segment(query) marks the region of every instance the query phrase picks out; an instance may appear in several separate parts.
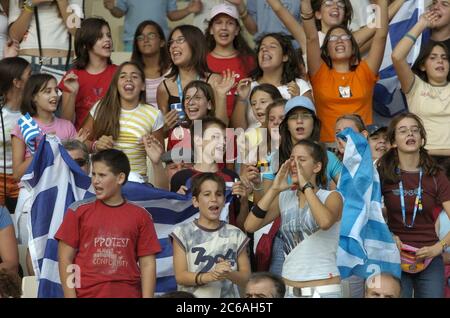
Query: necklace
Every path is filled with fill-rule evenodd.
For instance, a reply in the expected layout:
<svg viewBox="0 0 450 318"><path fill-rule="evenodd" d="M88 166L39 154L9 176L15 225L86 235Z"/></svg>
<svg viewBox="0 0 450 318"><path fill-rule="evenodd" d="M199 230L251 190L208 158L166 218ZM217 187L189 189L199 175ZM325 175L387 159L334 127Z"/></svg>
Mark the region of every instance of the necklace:
<svg viewBox="0 0 450 318"><path fill-rule="evenodd" d="M239 51L233 50L231 54L226 55L218 53L214 50L210 53L212 54L219 57L226 58L231 58L237 56L238 52Z"/></svg>

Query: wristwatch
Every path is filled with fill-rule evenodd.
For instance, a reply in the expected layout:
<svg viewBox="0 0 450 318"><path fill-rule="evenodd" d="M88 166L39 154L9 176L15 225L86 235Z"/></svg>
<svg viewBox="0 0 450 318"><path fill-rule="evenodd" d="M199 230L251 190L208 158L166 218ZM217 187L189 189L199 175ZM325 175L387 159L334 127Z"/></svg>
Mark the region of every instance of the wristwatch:
<svg viewBox="0 0 450 318"><path fill-rule="evenodd" d="M302 193L304 193L307 188L311 188L314 189L314 185L310 182L308 182L302 187L301 188Z"/></svg>

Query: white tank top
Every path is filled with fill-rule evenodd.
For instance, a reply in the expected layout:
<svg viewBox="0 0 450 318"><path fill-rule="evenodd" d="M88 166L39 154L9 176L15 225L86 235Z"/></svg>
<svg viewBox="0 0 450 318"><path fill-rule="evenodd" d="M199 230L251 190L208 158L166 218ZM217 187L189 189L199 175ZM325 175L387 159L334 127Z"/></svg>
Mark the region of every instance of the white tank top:
<svg viewBox="0 0 450 318"><path fill-rule="evenodd" d="M283 219L292 224L295 219L296 227L300 232L297 237L301 238L299 243L294 247L286 257L283 266L282 273L282 277L292 281L305 281L326 279L340 275L337 267L336 256L339 238L340 225L340 221L335 223L331 228L325 231L320 229L317 225L308 205L304 209L300 209L298 203L298 199L295 191L289 190L281 193L279 199L282 227L285 223ZM323 204L332 192L320 189L317 193L317 196Z"/></svg>

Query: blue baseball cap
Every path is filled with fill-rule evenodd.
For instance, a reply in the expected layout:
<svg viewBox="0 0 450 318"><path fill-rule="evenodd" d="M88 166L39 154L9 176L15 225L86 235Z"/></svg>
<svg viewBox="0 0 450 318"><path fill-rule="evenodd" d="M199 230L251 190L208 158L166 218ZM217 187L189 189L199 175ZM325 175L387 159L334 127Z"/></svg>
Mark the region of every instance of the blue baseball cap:
<svg viewBox="0 0 450 318"><path fill-rule="evenodd" d="M372 124L365 127L368 132L370 137L371 136L379 132L385 132L387 131L387 127L385 126L381 126L374 124Z"/></svg>
<svg viewBox="0 0 450 318"><path fill-rule="evenodd" d="M293 98L292 98L287 102L285 106L284 113L285 115L295 108L301 107L309 110L315 114L316 114L316 112L315 107L313 103L309 98L302 96L297 96Z"/></svg>

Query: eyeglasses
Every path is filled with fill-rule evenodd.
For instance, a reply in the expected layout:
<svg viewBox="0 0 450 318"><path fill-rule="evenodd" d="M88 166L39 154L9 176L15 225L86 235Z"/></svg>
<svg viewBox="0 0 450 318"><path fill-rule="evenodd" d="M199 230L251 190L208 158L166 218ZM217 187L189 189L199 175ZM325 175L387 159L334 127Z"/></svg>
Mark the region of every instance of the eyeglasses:
<svg viewBox="0 0 450 318"><path fill-rule="evenodd" d="M75 158L77 159L72 159L81 167L87 164L87 160L82 158Z"/></svg>
<svg viewBox="0 0 450 318"><path fill-rule="evenodd" d="M186 41L185 37L178 37L177 39L169 40L168 43L169 48L174 42L178 44L182 44Z"/></svg>
<svg viewBox="0 0 450 318"><path fill-rule="evenodd" d="M300 120L312 119L313 117L314 116L310 113L295 113L297 114L292 114L288 116L288 120L295 120L302 119Z"/></svg>
<svg viewBox="0 0 450 318"><path fill-rule="evenodd" d="M330 43L331 42L334 42L340 40L344 41L349 40L351 39L351 35L347 34L343 34L339 36L337 35L330 35L328 39Z"/></svg>
<svg viewBox="0 0 450 318"><path fill-rule="evenodd" d="M397 131L399 134L400 135L406 135L410 132L411 134L415 134L416 135L420 133L420 128L417 126L414 126L410 127L401 127L397 129Z"/></svg>
<svg viewBox="0 0 450 318"><path fill-rule="evenodd" d="M152 40L157 38L158 37L160 36L156 33L151 32L147 34L143 34L139 35L136 37L137 41L144 41L146 39Z"/></svg>
<svg viewBox="0 0 450 318"><path fill-rule="evenodd" d="M327 1L323 1L322 4L323 5L326 7L331 7L335 4L336 4L338 8L345 9L345 5L344 1L340 1L326 0Z"/></svg>

